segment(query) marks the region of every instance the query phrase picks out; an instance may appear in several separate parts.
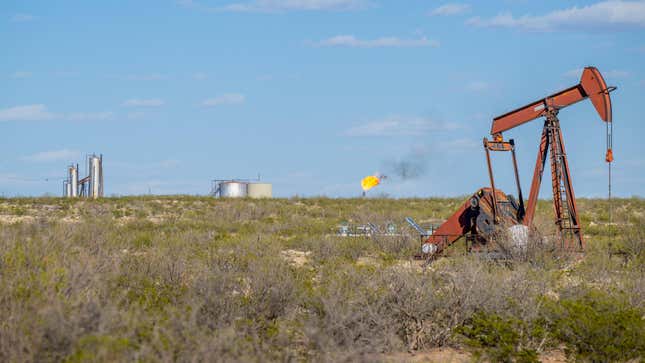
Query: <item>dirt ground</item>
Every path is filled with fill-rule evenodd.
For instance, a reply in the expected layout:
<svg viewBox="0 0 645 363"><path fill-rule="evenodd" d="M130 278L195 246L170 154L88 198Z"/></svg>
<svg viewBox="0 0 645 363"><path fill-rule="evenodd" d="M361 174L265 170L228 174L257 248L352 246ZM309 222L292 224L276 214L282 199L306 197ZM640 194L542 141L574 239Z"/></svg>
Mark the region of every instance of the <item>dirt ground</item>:
<svg viewBox="0 0 645 363"><path fill-rule="evenodd" d="M473 354L459 349L447 347L434 349L424 352L417 352L413 354L409 353L397 353L385 355L378 358L383 361L390 363L464 363L477 361ZM560 350L556 350L540 354L539 360L544 363L563 363L567 361L564 352Z"/></svg>

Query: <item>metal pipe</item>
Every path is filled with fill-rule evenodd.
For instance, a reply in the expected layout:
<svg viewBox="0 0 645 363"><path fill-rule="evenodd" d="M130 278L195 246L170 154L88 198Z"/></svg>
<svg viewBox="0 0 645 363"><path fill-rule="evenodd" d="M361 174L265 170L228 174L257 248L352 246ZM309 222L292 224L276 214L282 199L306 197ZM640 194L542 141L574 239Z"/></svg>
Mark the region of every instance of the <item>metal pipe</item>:
<svg viewBox="0 0 645 363"><path fill-rule="evenodd" d="M101 185L100 181L101 179L101 159L95 155L90 158L91 184L91 197L95 199L100 197Z"/></svg>
<svg viewBox="0 0 645 363"><path fill-rule="evenodd" d="M100 185L99 192L99 197L103 197L104 195L104 177L102 160L103 158L102 154L100 154L99 165L99 181Z"/></svg>
<svg viewBox="0 0 645 363"><path fill-rule="evenodd" d="M493 219L496 223L497 221L497 201L495 189L494 179L493 175L491 162L489 149L488 146L488 141L485 137L483 141L486 154L487 163L489 175L492 190L493 210Z"/></svg>
<svg viewBox="0 0 645 363"><path fill-rule="evenodd" d="M515 150L514 140L510 138L509 142L512 146L511 150L512 158L514 169L515 178L518 191L519 205L519 209L518 218L521 223L525 214L525 211L522 191L519 176Z"/></svg>
<svg viewBox="0 0 645 363"><path fill-rule="evenodd" d="M531 226L536 208L538 196L548 151L550 139L549 134L548 121L545 121L544 125L536 161L527 207L526 216L525 214L524 225Z"/></svg>
<svg viewBox="0 0 645 363"><path fill-rule="evenodd" d="M70 166L70 173L69 177L70 177L69 183L71 184L71 192L70 197L78 197L78 164Z"/></svg>
<svg viewBox="0 0 645 363"><path fill-rule="evenodd" d="M93 154L91 155L87 155L86 157L87 175L87 179L86 196L88 197L92 197L92 185L93 181L92 174L92 160Z"/></svg>

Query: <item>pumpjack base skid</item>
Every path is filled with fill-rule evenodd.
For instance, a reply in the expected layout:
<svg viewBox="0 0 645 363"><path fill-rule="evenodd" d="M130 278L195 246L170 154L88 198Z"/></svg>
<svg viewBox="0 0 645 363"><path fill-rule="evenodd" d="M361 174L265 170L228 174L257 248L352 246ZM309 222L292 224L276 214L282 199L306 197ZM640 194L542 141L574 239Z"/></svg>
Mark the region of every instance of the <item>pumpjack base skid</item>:
<svg viewBox="0 0 645 363"><path fill-rule="evenodd" d="M508 195L498 189L493 192L492 188L485 187L480 189L464 202L461 207L440 226L434 232L423 244L422 253L419 257L424 259L441 253L446 248L464 236L467 242L467 248L468 252L481 251L494 248L492 242L499 226L511 226L520 224L518 217L521 213L520 204L512 195Z"/></svg>

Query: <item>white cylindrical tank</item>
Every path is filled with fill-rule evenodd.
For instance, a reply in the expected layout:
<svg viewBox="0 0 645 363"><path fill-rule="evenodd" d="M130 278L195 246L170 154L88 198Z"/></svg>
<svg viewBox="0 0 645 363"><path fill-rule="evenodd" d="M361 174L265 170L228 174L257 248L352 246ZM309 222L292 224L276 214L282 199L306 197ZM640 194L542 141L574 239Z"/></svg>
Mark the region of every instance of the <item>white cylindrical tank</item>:
<svg viewBox="0 0 645 363"><path fill-rule="evenodd" d="M229 198L243 198L248 196L248 183L233 181L224 181L219 183L218 193L220 197Z"/></svg>
<svg viewBox="0 0 645 363"><path fill-rule="evenodd" d="M102 174L102 161L100 157L94 155L90 157L91 194L91 197L96 199L97 198L102 197L102 182L103 178L101 174Z"/></svg>
<svg viewBox="0 0 645 363"><path fill-rule="evenodd" d="M71 165L69 171L69 181L71 190L68 196L73 197L77 197L78 195L78 166Z"/></svg>
<svg viewBox="0 0 645 363"><path fill-rule="evenodd" d="M251 198L272 198L272 184L268 183L249 183L248 186L248 196Z"/></svg>

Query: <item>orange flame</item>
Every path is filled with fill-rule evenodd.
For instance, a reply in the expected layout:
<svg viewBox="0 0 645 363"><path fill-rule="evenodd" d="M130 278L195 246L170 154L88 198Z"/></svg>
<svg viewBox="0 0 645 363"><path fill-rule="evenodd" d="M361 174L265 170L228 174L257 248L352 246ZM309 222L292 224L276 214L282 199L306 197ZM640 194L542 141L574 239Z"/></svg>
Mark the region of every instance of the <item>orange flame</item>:
<svg viewBox="0 0 645 363"><path fill-rule="evenodd" d="M367 191L380 184L380 178L376 176L367 176L361 180L361 186L363 190L363 191Z"/></svg>

